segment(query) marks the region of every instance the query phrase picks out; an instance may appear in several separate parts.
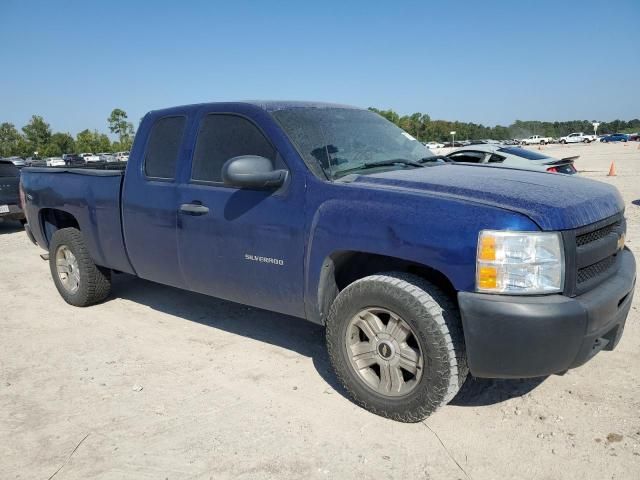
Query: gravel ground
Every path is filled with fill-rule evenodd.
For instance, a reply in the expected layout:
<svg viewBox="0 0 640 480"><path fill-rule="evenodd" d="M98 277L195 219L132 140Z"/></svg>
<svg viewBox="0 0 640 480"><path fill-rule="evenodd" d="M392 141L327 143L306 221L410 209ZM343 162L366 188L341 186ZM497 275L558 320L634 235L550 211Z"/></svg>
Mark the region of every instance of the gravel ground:
<svg viewBox="0 0 640 480"><path fill-rule="evenodd" d="M142 479L277 478L312 478L555 479L640 479L640 315L634 305L622 341L614 352L601 353L588 364L565 375L527 381L477 381L459 398L422 423L402 424L383 419L358 408L342 395L330 370L320 327L289 317L250 308L124 276L116 276L112 297L103 304L82 310L66 305L54 289L47 266L16 223L0 226L0 479L130 478ZM576 167L586 176L615 185L625 197L629 225L628 246L640 256L640 201L640 149L636 143L541 147L557 156L581 155ZM615 158L618 176L605 176Z"/></svg>

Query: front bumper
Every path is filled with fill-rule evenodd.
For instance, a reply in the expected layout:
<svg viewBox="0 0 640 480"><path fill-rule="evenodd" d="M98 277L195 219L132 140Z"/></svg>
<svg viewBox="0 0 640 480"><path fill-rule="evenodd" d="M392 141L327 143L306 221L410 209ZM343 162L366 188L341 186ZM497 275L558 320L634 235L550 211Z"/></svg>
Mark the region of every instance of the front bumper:
<svg viewBox="0 0 640 480"><path fill-rule="evenodd" d="M462 318L469 368L474 376L484 378L521 378L542 376L562 372L585 363L601 350L613 350L620 340L633 297L636 275L635 256L626 248L618 254L623 256L619 271L609 279L590 291L574 298L561 295L535 296L512 296L459 292L458 299Z"/></svg>

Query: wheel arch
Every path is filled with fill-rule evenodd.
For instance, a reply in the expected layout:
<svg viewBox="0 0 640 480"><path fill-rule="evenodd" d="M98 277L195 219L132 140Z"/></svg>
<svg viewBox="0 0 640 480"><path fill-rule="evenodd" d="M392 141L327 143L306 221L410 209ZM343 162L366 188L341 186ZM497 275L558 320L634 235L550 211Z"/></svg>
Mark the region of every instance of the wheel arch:
<svg viewBox="0 0 640 480"><path fill-rule="evenodd" d="M63 228L75 228L80 230L79 222L74 215L64 210L56 208L44 208L39 211L39 222L42 232L42 236L46 243L45 248L48 248L54 233Z"/></svg>
<svg viewBox="0 0 640 480"><path fill-rule="evenodd" d="M392 271L410 273L429 281L437 286L457 303L456 290L451 281L444 273L427 265L397 257L367 252L350 250L342 250L331 253L324 259L317 288L317 302L315 315L308 318L317 323L324 323L333 302L341 290L355 281L373 274Z"/></svg>

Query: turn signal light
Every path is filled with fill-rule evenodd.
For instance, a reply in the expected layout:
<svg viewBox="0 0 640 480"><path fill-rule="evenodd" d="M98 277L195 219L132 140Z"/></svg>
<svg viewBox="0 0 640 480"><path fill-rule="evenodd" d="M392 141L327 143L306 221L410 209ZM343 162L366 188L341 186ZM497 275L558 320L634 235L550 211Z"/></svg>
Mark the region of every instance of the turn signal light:
<svg viewBox="0 0 640 480"><path fill-rule="evenodd" d="M485 261L492 261L496 259L496 238L492 236L482 236L480 239L480 243L478 251L478 259Z"/></svg>
<svg viewBox="0 0 640 480"><path fill-rule="evenodd" d="M480 267L478 271L478 284L479 288L484 289L495 289L497 286L497 267Z"/></svg>

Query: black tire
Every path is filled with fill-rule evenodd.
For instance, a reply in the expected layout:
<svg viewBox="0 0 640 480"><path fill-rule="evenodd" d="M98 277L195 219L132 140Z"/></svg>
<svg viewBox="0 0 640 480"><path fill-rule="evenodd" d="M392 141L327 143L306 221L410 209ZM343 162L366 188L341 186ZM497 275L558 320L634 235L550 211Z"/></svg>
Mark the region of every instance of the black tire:
<svg viewBox="0 0 640 480"><path fill-rule="evenodd" d="M410 274L393 272L365 277L351 284L341 291L332 305L326 324L326 339L330 360L339 381L357 404L378 415L402 422L419 422L447 403L455 396L467 377L468 372L461 323L457 305L442 291L430 282ZM371 388L361 379L352 366L347 344L347 328L351 319L362 310L371 307L384 308L400 316L413 330L413 334L425 359L420 380L410 392L400 397L383 395Z"/></svg>
<svg viewBox="0 0 640 480"><path fill-rule="evenodd" d="M560 143L562 144L566 144L567 143L566 140L561 140Z"/></svg>
<svg viewBox="0 0 640 480"><path fill-rule="evenodd" d="M91 258L82 238L80 231L74 228L63 228L55 232L50 243L49 256L49 262L52 277L58 291L65 301L73 306L84 307L97 303L103 300L109 295L111 287L111 270L96 266ZM69 248L77 260L79 276L79 282L77 290L73 292L67 289L63 284L56 266L56 254L62 246Z"/></svg>

